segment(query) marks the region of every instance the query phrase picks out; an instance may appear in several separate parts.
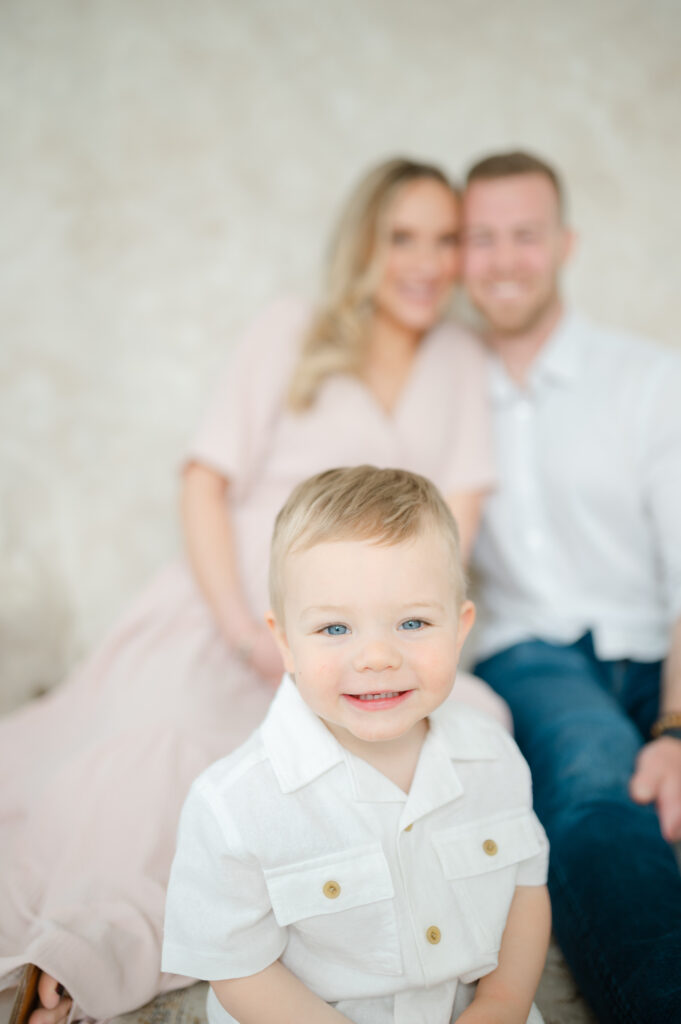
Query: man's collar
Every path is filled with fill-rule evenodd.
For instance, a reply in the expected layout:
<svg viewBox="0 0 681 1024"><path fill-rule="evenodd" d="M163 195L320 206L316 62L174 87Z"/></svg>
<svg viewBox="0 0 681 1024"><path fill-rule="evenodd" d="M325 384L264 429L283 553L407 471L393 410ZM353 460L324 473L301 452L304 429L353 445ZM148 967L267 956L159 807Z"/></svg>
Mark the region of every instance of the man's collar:
<svg viewBox="0 0 681 1024"><path fill-rule="evenodd" d="M483 716L456 702L448 700L429 716L429 727L409 795L405 794L367 763L349 754L301 698L290 676L286 675L259 731L275 775L283 792L292 792L308 784L335 766L346 762L354 795L358 801L405 802L404 814L411 822L463 794L463 787L456 770L456 763L497 759L501 754L500 741Z"/></svg>
<svg viewBox="0 0 681 1024"><path fill-rule="evenodd" d="M569 383L576 379L582 366L580 341L583 332L579 316L573 310L566 310L551 336L547 340L530 370L530 378Z"/></svg>
<svg viewBox="0 0 681 1024"><path fill-rule="evenodd" d="M581 341L583 334L583 319L571 309L567 309L535 359L528 372L526 388L522 390L509 376L499 355L493 355L490 379L491 395L496 404L502 404L514 397L524 390L532 391L546 383L570 385L577 378L584 363Z"/></svg>

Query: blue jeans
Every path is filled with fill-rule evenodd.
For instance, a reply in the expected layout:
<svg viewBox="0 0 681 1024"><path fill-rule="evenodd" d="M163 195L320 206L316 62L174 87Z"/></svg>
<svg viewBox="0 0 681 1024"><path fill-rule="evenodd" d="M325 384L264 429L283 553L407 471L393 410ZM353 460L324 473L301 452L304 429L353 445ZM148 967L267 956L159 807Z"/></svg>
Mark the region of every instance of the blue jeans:
<svg viewBox="0 0 681 1024"><path fill-rule="evenodd" d="M661 662L600 661L595 654L590 633L572 645L562 646L535 640L518 644L479 663L474 670L507 701L513 714L516 739L532 771L535 808L551 842L549 881L556 936L578 984L600 1021L615 1024L670 1024L681 1019L681 878L672 847L663 839L654 807L634 805L627 792L636 757L658 713Z"/></svg>

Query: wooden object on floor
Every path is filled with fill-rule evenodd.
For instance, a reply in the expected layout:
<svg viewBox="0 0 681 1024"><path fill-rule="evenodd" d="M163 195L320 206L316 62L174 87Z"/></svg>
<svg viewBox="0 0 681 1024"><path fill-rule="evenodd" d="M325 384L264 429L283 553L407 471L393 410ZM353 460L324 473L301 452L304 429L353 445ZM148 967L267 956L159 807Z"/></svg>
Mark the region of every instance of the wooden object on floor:
<svg viewBox="0 0 681 1024"><path fill-rule="evenodd" d="M41 972L35 965L27 964L22 973L9 1021L9 1024L26 1024L33 1010L39 1006L38 989L38 982Z"/></svg>

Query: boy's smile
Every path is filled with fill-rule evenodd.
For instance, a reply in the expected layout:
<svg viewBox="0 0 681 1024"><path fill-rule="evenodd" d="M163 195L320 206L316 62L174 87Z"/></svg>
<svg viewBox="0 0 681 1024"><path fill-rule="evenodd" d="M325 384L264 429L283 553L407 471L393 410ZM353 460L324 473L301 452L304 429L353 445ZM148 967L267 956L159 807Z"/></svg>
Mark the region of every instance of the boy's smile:
<svg viewBox="0 0 681 1024"><path fill-rule="evenodd" d="M358 701L362 704L371 705L364 708L366 711L378 710L392 705L399 700L404 698L409 691L388 691L384 692L379 692L355 695L349 694L344 695L348 701Z"/></svg>
<svg viewBox="0 0 681 1024"><path fill-rule="evenodd" d="M344 746L361 755L375 742L399 747L422 739L427 729L426 717L449 696L454 680L459 652L473 619L473 606L467 601L459 610L450 550L444 538L432 527L403 542L391 545L359 540L325 542L287 556L284 568L284 624L271 622L286 665L305 701Z"/></svg>

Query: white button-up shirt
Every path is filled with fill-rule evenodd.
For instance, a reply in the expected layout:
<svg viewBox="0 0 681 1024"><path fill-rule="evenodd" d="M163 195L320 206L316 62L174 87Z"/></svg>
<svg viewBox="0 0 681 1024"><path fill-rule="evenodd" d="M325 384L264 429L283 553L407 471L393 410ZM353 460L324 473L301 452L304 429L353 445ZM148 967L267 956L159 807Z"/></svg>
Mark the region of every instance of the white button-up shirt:
<svg viewBox="0 0 681 1024"><path fill-rule="evenodd" d="M163 970L209 980L249 976L279 959L314 992L359 1024L448 1024L457 1008L457 985L474 981L495 968L501 939L516 884L544 885L548 857L545 835L531 808L531 786L528 768L510 736L495 722L459 704L447 703L433 713L409 794L342 747L300 697L292 681L286 676L263 724L239 750L212 766L196 781L185 804L169 886L163 954ZM231 1020L212 993L207 1004L211 1022Z"/></svg>
<svg viewBox="0 0 681 1024"><path fill-rule="evenodd" d="M499 473L498 489L488 499L473 560L479 580L478 657L486 657L519 641L535 638L569 644L591 629L597 653L602 659L631 658L648 662L666 656L671 626L681 612L681 359L678 353L637 338L597 328L572 312L567 314L533 365L525 388L514 385L498 360L492 358L491 383Z"/></svg>

